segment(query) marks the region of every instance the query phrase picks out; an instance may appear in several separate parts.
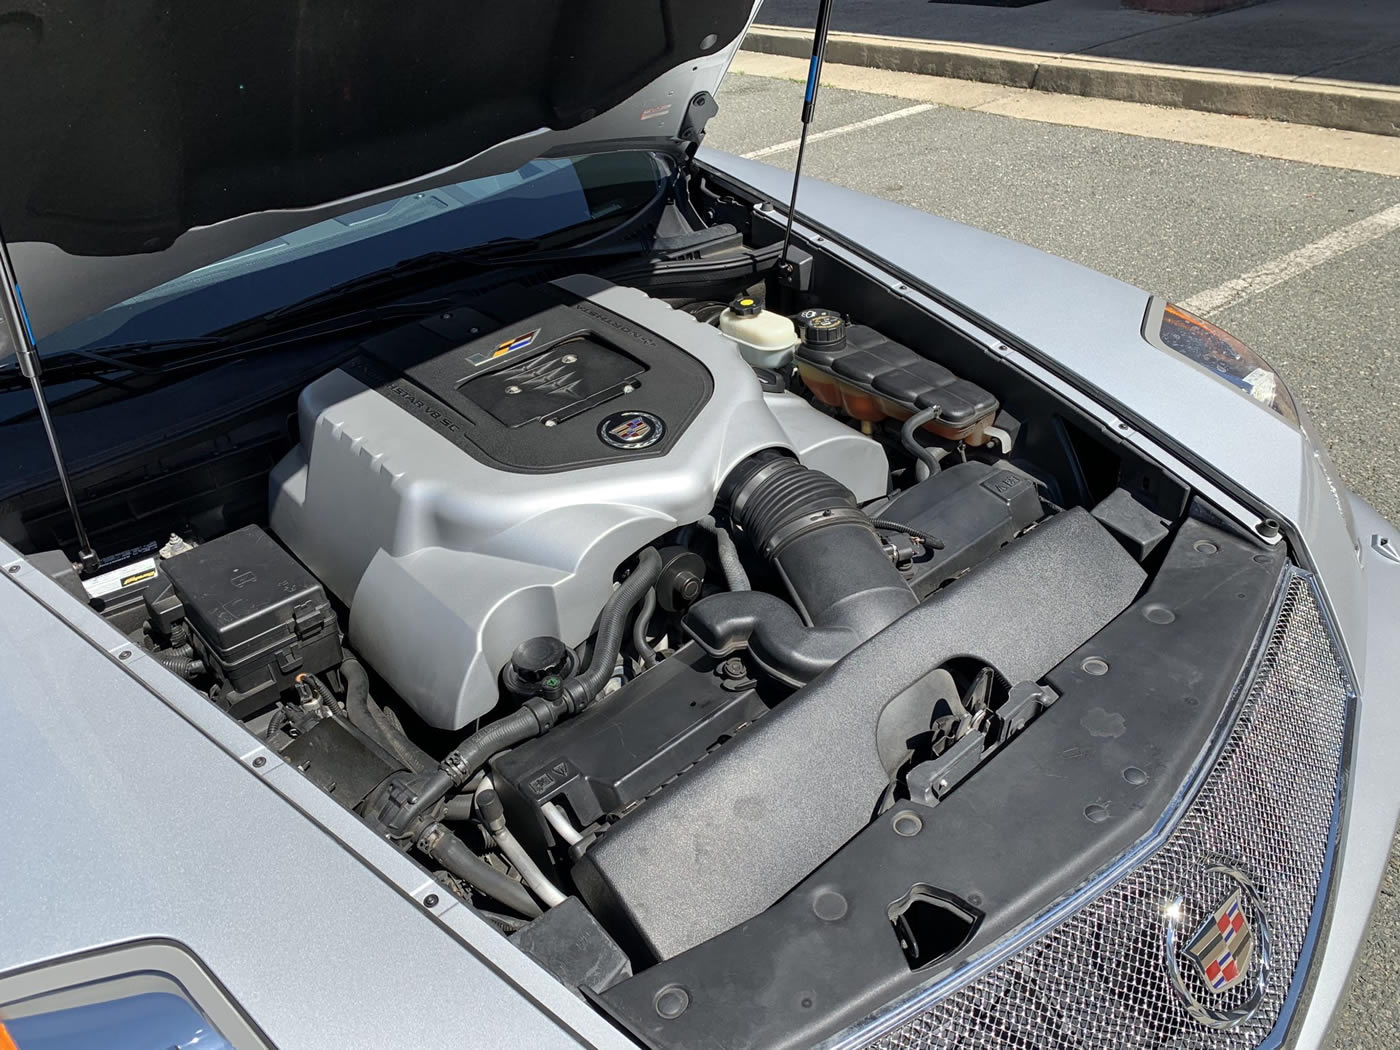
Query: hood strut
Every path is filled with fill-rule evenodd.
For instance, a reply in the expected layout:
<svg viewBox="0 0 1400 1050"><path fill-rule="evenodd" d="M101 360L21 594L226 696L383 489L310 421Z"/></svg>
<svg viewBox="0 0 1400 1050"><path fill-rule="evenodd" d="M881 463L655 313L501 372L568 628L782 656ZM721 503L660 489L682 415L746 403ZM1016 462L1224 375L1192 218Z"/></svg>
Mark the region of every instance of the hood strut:
<svg viewBox="0 0 1400 1050"><path fill-rule="evenodd" d="M3 231L0 231L0 304L21 373L29 379L35 398L39 416L42 423L75 531L78 544L78 567L85 572L91 572L99 566L100 560L93 549L82 521L75 494L49 411L41 379L41 362L36 350L17 279Z"/></svg>
<svg viewBox="0 0 1400 1050"><path fill-rule="evenodd" d="M829 29L832 0L820 0L801 115L801 130L785 230L777 270L779 279L794 284L798 266L787 257L793 228L801 171L809 129L814 116L816 99Z"/></svg>

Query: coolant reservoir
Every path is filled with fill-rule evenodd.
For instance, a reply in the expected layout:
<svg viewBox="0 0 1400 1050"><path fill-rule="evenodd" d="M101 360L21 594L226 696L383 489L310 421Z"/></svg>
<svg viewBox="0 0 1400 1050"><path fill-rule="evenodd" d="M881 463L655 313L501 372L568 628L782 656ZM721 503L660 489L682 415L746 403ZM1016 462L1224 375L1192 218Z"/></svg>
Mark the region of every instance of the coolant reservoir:
<svg viewBox="0 0 1400 1050"><path fill-rule="evenodd" d="M782 368L790 364L798 339L795 326L787 317L765 310L762 299L752 296L744 295L734 299L719 317L719 329L736 343L742 357L752 366L766 368Z"/></svg>

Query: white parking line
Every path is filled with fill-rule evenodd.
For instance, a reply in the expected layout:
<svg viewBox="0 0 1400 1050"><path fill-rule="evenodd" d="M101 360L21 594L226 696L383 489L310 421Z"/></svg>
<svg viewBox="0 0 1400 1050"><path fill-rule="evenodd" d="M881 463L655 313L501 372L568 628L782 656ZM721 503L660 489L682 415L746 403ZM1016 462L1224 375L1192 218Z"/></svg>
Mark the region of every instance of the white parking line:
<svg viewBox="0 0 1400 1050"><path fill-rule="evenodd" d="M1312 243L1270 261L1253 271L1198 294L1180 303L1183 308L1199 316L1210 316L1300 275L1328 261L1379 238L1400 228L1400 203L1334 232Z"/></svg>
<svg viewBox="0 0 1400 1050"><path fill-rule="evenodd" d="M809 133L808 138L809 143L855 131L926 112L934 108L931 104L923 103L849 124L814 133ZM800 140L794 139L742 154L745 159L755 159L798 148Z"/></svg>

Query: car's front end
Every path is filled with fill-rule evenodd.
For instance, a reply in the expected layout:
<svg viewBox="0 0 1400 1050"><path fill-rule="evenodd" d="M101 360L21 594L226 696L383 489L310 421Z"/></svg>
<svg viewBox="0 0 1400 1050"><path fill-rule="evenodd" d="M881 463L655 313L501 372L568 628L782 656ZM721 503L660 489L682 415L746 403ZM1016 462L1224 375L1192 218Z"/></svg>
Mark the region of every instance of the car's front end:
<svg viewBox="0 0 1400 1050"><path fill-rule="evenodd" d="M168 18L149 39L196 39L215 71L182 58L183 103L138 77L124 90L163 104L151 124L177 139L230 99L249 107L198 151L157 151L149 183L112 176L57 207L52 184L9 170L0 216L25 293L48 393L98 567L83 565L27 375L0 371L0 438L9 450L0 533L5 876L11 918L0 954L0 1045L88 1050L111 1027L251 1047L447 1045L1309 1048L1323 1045L1381 881L1400 806L1392 755L1400 739L1400 534L1346 488L1280 376L1230 335L1145 292L1022 246L837 187L803 181L791 253L780 260L787 174L697 147L749 5L700 14L649 6L626 36L614 14L543 6L556 66L516 50L519 85L455 69L449 38L409 66L456 89L394 124L414 85L362 100L359 58L388 69L412 37L368 15L286 37L305 63L226 82L208 33ZM103 143L92 104L70 134L18 121L51 170ZM29 74L89 53L39 34ZM272 99L294 118L255 147L245 134ZM287 29L269 15L230 23L233 35ZM295 130L329 105L335 136Z"/></svg>

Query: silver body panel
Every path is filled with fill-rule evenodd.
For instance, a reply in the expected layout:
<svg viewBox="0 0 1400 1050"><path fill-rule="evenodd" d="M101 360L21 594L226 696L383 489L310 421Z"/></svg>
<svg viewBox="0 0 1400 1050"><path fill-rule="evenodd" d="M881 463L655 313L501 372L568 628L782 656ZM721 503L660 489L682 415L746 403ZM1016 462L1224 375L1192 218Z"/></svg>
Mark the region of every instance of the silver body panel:
<svg viewBox="0 0 1400 1050"><path fill-rule="evenodd" d="M0 672L0 755L9 773L9 802L0 818L0 875L7 887L7 936L0 940L0 972L134 936L167 936L190 946L281 1047L491 1045L496 1046L629 1045L467 909L444 899L431 918L415 900L432 887L421 870L263 748L245 731L145 656L119 661L123 638L7 548L0 548L7 572L0 581L0 645L9 656ZM1319 443L1139 338L1147 293L1020 245L849 191L804 181L801 208L824 232L843 236L894 267L889 285L969 332L976 327L919 289L932 289L1017 338L1006 359L1048 386L1086 404L1102 397L1096 416L1141 446L1171 457L1226 510L1242 518L1265 509L1286 524L1317 575L1345 645L1360 695L1331 907L1309 991L1290 1034L1300 1050L1320 1048L1362 940L1400 813L1400 645L1400 566L1372 547L1373 534L1400 542L1396 529L1341 486ZM789 175L708 151L705 161L777 199L790 184ZM293 994L300 981L329 971L313 1001ZM268 910L280 898L300 901L275 925Z"/></svg>
<svg viewBox="0 0 1400 1050"><path fill-rule="evenodd" d="M711 512L721 481L742 459L763 448L791 448L806 465L828 472L863 500L884 495L888 464L882 445L788 394L767 394L732 342L715 328L634 289L579 275L555 283L627 319L694 356L713 376L714 394L666 455L544 475L511 472L485 464L344 371L336 370L308 386L299 400L300 444L275 468L270 482L271 529L350 607L349 638L355 649L430 725L455 730L486 714L498 701L497 675L522 639L553 634L573 647L585 640L609 594L617 568L640 547Z"/></svg>

